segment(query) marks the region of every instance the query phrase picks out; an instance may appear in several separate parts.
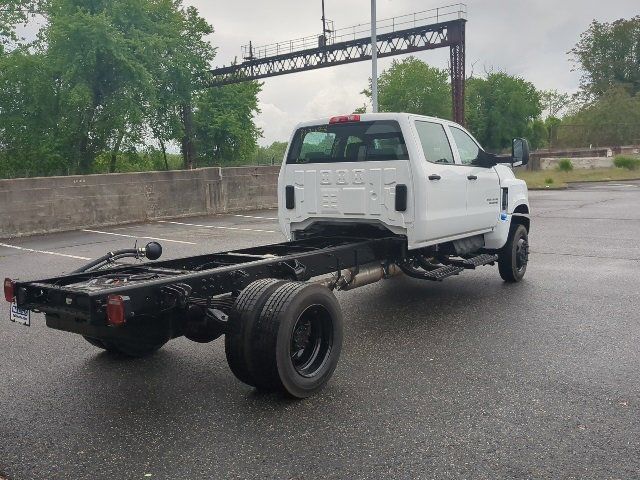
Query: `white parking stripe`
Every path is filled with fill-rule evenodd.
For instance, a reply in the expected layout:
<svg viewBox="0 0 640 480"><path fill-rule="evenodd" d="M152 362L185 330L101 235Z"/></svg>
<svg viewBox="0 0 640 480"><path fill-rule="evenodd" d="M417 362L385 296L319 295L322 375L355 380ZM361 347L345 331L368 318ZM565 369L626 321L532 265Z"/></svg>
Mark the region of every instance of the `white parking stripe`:
<svg viewBox="0 0 640 480"><path fill-rule="evenodd" d="M231 216L243 218L257 219L270 220L278 220L278 218L276 217L268 217L256 216L248 215L234 214L229 215Z"/></svg>
<svg viewBox="0 0 640 480"><path fill-rule="evenodd" d="M225 230L229 230L244 231L262 233L278 233L275 231L271 230L257 229L253 229L237 227L218 226L212 225L195 224L187 223L172 221L164 221L160 220L157 222L162 223L174 224L178 225L191 226L203 228L220 229Z"/></svg>
<svg viewBox="0 0 640 480"><path fill-rule="evenodd" d="M140 236L123 234L111 232L99 231L87 229L83 229L82 232L87 232L101 234L117 236L140 239L158 240L159 241L172 242L176 243L193 245L197 245L197 243L193 242L161 238L145 236Z"/></svg>
<svg viewBox="0 0 640 480"><path fill-rule="evenodd" d="M0 246L29 252L45 254L58 256L76 259L83 260L90 260L90 258L86 257L79 256L48 251L33 249L6 244L0 242Z"/></svg>

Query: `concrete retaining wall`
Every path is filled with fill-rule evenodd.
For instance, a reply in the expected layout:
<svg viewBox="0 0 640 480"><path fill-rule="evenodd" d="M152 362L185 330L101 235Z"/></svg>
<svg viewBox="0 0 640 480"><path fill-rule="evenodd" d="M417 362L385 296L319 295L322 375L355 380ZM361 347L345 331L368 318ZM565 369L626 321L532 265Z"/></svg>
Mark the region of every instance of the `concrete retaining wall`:
<svg viewBox="0 0 640 480"><path fill-rule="evenodd" d="M581 158L569 158L575 170L576 169L610 168L614 166L612 157L583 157ZM541 158L539 161L539 170L551 170L556 168L562 159L560 158Z"/></svg>
<svg viewBox="0 0 640 480"><path fill-rule="evenodd" d="M280 167L274 166L258 167L205 168L188 171L149 172L119 174L32 178L0 180L0 238L107 225L145 221L155 219L200 215L259 208L277 207L277 178Z"/></svg>

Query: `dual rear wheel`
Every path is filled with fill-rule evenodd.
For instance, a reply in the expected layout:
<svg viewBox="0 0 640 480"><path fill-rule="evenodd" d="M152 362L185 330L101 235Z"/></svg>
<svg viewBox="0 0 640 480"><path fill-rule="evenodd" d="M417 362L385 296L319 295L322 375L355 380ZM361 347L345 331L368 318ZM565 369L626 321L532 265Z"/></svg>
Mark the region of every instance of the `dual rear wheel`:
<svg viewBox="0 0 640 480"><path fill-rule="evenodd" d="M296 398L305 398L323 388L335 370L341 349L343 323L341 311L335 296L325 287L317 284L269 279L262 279L248 285L237 298L231 318L230 331L226 336L225 343L227 360L232 371L241 381L262 390L283 391Z"/></svg>

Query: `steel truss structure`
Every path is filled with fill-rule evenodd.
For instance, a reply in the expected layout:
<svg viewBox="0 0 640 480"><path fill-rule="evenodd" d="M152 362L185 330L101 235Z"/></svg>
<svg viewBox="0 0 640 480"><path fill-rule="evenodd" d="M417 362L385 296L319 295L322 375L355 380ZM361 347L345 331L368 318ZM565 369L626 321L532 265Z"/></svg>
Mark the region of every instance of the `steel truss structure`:
<svg viewBox="0 0 640 480"><path fill-rule="evenodd" d="M206 78L206 87L213 87L321 68L369 60L372 52L371 37L365 37L316 47L259 58L249 55L248 59L239 64L214 69L210 71ZM456 122L464 124L465 38L465 19L459 19L379 34L377 38L378 58L446 47L450 47L450 70L452 90L453 116Z"/></svg>

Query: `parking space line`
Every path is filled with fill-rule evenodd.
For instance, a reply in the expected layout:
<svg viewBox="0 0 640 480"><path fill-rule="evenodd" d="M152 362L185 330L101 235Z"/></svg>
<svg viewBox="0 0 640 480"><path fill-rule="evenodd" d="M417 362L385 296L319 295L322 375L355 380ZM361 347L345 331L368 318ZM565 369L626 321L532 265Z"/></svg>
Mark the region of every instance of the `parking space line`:
<svg viewBox="0 0 640 480"><path fill-rule="evenodd" d="M167 221L159 220L158 223L164 223L180 225L187 226L191 226L203 228L219 229L226 230L246 231L250 232L263 233L278 233L272 230L258 229L253 229L237 227L218 226L212 225L208 225L187 223L181 222L171 221Z"/></svg>
<svg viewBox="0 0 640 480"><path fill-rule="evenodd" d="M52 255L70 258L82 260L90 260L90 258L86 257L79 256L48 251L34 249L1 243L0 242L0 247L12 248L23 251Z"/></svg>
<svg viewBox="0 0 640 480"><path fill-rule="evenodd" d="M278 218L276 217L266 217L249 215L235 214L230 214L230 216L232 216L242 218L256 219L269 220L278 220ZM224 215L226 214L221 214Z"/></svg>
<svg viewBox="0 0 640 480"><path fill-rule="evenodd" d="M88 232L92 233L109 235L125 237L131 238L142 239L156 240L176 243L193 245L197 245L197 243L193 242L177 240L162 238L146 236L129 235L111 232L99 231L87 229L83 229L82 232Z"/></svg>

